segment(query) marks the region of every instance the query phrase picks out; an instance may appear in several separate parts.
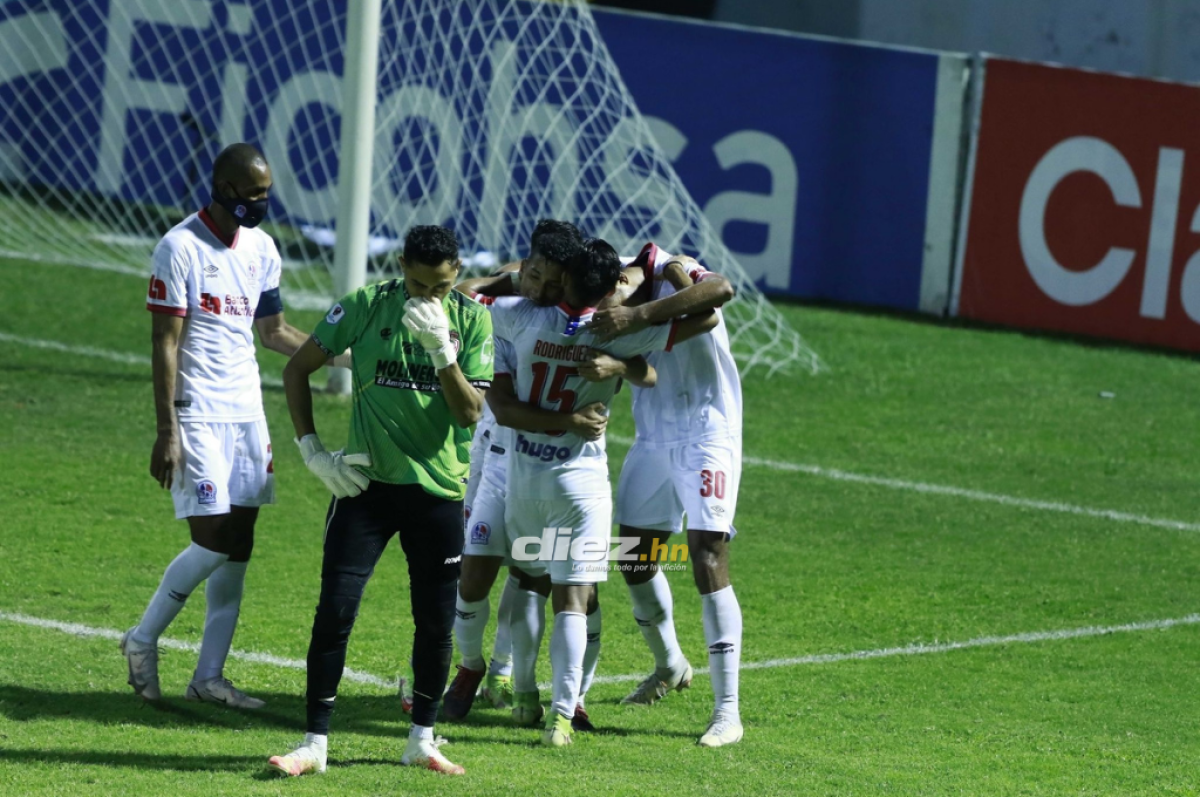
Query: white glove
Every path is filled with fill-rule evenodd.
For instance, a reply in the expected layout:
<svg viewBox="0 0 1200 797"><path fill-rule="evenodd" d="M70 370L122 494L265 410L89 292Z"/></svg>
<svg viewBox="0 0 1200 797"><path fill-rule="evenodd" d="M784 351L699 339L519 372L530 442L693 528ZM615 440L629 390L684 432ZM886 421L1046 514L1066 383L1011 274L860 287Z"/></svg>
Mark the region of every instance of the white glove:
<svg viewBox="0 0 1200 797"><path fill-rule="evenodd" d="M330 453L325 450L316 433L307 435L296 441L306 465L327 487L336 498L355 497L368 487L369 481L368 477L351 466L370 467L371 462L369 454L358 454L344 455L341 451Z"/></svg>
<svg viewBox="0 0 1200 797"><path fill-rule="evenodd" d="M450 339L448 320L439 301L428 299L410 298L405 306L404 324L415 336L431 357L436 370L441 370L456 362L457 353Z"/></svg>

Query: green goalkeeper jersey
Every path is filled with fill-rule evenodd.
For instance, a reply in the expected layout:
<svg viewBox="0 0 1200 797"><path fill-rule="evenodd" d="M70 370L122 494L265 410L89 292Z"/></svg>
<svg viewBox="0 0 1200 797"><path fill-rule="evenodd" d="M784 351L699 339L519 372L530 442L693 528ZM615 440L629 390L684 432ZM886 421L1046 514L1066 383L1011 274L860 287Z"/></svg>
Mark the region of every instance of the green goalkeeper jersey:
<svg viewBox="0 0 1200 797"><path fill-rule="evenodd" d="M430 355L402 322L408 297L402 280L396 279L358 289L333 306L313 332L314 341L329 355L352 349L352 417L346 453L369 453L373 465L362 469L371 480L396 484L419 484L430 494L451 500L461 500L465 494L472 430L458 426L446 402ZM458 292L453 291L441 302L449 323L451 341L457 346L457 362L468 382L475 387L489 388L493 375L492 323L488 309Z"/></svg>

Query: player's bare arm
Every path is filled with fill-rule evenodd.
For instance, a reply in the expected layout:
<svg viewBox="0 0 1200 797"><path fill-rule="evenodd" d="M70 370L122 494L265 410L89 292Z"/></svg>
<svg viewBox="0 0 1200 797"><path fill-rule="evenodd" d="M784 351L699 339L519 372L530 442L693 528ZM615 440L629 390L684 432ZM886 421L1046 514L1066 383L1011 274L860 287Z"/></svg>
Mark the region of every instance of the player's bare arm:
<svg viewBox="0 0 1200 797"><path fill-rule="evenodd" d="M634 307L626 306L607 308L596 313L590 327L603 340L640 331L654 324L664 323L672 319L720 307L734 297L735 292L732 285L726 278L707 271L700 282L694 284L688 274L688 268L700 265L694 259L680 256L671 259L664 267L664 276L678 291L671 296Z"/></svg>
<svg viewBox="0 0 1200 797"><path fill-rule="evenodd" d="M487 394L487 401L500 425L531 432L569 431L588 440L596 440L603 436L608 421L604 404L599 402L588 404L575 413L564 413L539 407L521 400L517 397L511 376L506 374L497 374Z"/></svg>
<svg viewBox="0 0 1200 797"><path fill-rule="evenodd" d="M690 315L676 322L678 324L674 340L677 344L701 335L706 334L717 327L719 320L715 310L710 309L696 314Z"/></svg>
<svg viewBox="0 0 1200 797"><path fill-rule="evenodd" d="M255 319L255 327L264 346L269 349L290 357L309 339L309 335L287 323L282 312L271 316ZM326 359L325 365L349 368L351 364L350 350L335 357Z"/></svg>
<svg viewBox="0 0 1200 797"><path fill-rule="evenodd" d="M602 351L595 350L591 358L579 364L578 368L580 376L591 382L599 382L614 378L623 378L638 388L653 388L657 381L657 372L643 357L639 356L626 360L616 358Z"/></svg>
<svg viewBox="0 0 1200 797"><path fill-rule="evenodd" d="M470 385L457 362L437 371L438 378L442 388L442 394L457 424L461 427L466 427L477 423L482 416L486 390Z"/></svg>
<svg viewBox="0 0 1200 797"><path fill-rule="evenodd" d="M283 370L283 379L285 396L297 439L301 439L307 435L316 433L312 407L311 374L318 370L327 363L328 357L310 336L294 352Z"/></svg>
<svg viewBox="0 0 1200 797"><path fill-rule="evenodd" d="M176 471L182 462L182 457L177 418L174 405L177 371L177 348L185 323L185 317L156 312L152 317L152 352L153 386L156 415L157 436L151 453L150 473L164 489L170 489L174 480Z"/></svg>

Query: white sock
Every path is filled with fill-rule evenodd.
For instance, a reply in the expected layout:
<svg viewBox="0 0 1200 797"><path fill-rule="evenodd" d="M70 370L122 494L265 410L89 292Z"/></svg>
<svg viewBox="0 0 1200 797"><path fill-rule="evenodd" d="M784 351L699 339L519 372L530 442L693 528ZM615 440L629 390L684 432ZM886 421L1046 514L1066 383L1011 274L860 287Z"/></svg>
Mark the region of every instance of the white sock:
<svg viewBox="0 0 1200 797"><path fill-rule="evenodd" d="M738 717L738 684L742 634L742 615L732 585L714 593L702 595L702 614L705 637L709 650L710 673L715 699L715 713L724 713Z"/></svg>
<svg viewBox="0 0 1200 797"><path fill-rule="evenodd" d="M194 589L227 560L229 555L211 551L192 543L179 554L168 566L160 583L132 637L136 641L143 644L157 644L158 639L177 615Z"/></svg>
<svg viewBox="0 0 1200 797"><path fill-rule="evenodd" d="M665 575L660 571L647 583L629 586L635 619L646 642L654 655L656 670L673 670L683 665L684 658L677 639L673 622L673 598Z"/></svg>
<svg viewBox="0 0 1200 797"><path fill-rule="evenodd" d="M221 676L232 642L239 614L248 562L238 562L226 561L209 576L206 585L206 617L203 637L197 665L193 680L202 681Z"/></svg>
<svg viewBox="0 0 1200 797"><path fill-rule="evenodd" d="M517 589L514 598L510 625L513 649L513 682L514 692L532 692L537 690L536 671L537 658L545 628L545 607L547 598L534 592Z"/></svg>
<svg viewBox="0 0 1200 797"><path fill-rule="evenodd" d="M485 662L482 657L483 637L489 615L489 601L487 597L479 601L470 602L463 599L460 593L456 600L456 614L454 624L454 636L462 656L462 666L472 670L482 670Z"/></svg>
<svg viewBox="0 0 1200 797"><path fill-rule="evenodd" d="M512 608L516 593L518 589L518 581L510 575L506 580L497 609L497 627L489 671L496 675L510 675L512 670L512 645L510 627Z"/></svg>
<svg viewBox="0 0 1200 797"><path fill-rule="evenodd" d="M409 739L416 739L427 740L431 741L434 739L433 728L414 724L411 728Z"/></svg>
<svg viewBox="0 0 1200 797"><path fill-rule="evenodd" d="M306 733L302 746L310 746L321 752L327 752L327 735L321 734Z"/></svg>
<svg viewBox="0 0 1200 797"><path fill-rule="evenodd" d="M596 672L601 646L602 607L598 606L594 612L586 616L586 644L582 666L582 679L578 701L582 705L593 680Z"/></svg>
<svg viewBox="0 0 1200 797"><path fill-rule="evenodd" d="M550 645L550 651L553 675L553 692L552 709L562 716L573 717L578 700L582 677L584 656L587 643L587 619L585 615L573 612L561 612L555 615L554 624Z"/></svg>

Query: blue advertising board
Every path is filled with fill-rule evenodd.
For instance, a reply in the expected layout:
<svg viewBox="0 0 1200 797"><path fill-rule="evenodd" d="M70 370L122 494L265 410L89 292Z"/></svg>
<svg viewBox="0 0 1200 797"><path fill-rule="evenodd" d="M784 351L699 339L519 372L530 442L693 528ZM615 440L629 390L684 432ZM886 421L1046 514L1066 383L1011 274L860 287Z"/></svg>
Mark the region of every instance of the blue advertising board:
<svg viewBox="0 0 1200 797"><path fill-rule="evenodd" d="M642 114L662 122L653 126L681 179L737 258L767 292L917 310L920 294L938 63L937 53L897 50L721 25L598 10L594 14L603 37Z"/></svg>
<svg viewBox="0 0 1200 797"><path fill-rule="evenodd" d="M713 228L759 286L771 293L916 309L919 305L939 56L738 28L611 12L596 12L602 44L555 21L576 11L551 3L464 3L439 13L458 17L432 46L397 47L423 35L430 16L414 19L404 4L384 4L371 232L393 239L414 223L453 223L465 246L517 253L525 244L532 218L561 214L594 233L670 239L675 216L645 226L667 194L644 189L621 164L641 156L639 139L618 152L606 145L615 129L630 129L624 105L612 113L581 112L567 102L608 112L613 96L612 74L592 69L592 50L606 45L657 141ZM275 173L271 220L330 229L335 223L346 4L327 0L181 0L132 4L117 0L9 0L0 5L0 180L94 194L111 199L189 209L207 202L207 171L221 144L241 139L260 143ZM532 166L511 169L508 152L528 148ZM474 69L490 81L483 90L467 79ZM632 205L624 219L610 211ZM547 24L525 24L541 14Z"/></svg>

